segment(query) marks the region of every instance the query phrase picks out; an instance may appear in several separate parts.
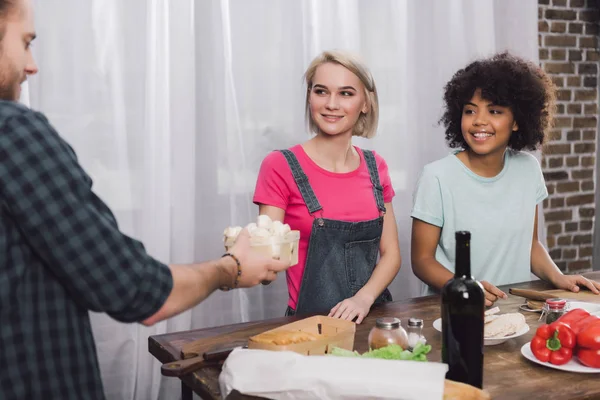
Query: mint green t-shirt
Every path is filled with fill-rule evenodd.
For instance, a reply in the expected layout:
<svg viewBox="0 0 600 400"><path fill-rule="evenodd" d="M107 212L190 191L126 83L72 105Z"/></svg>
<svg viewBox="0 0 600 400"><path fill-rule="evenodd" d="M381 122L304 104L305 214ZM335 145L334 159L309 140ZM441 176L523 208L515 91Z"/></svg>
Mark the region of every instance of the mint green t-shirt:
<svg viewBox="0 0 600 400"><path fill-rule="evenodd" d="M540 165L536 158L528 153L506 149L503 170L497 176L489 178L479 176L465 166L455 155L460 151L455 151L446 157L425 166L416 186L413 199L412 217L441 228L441 235L436 251L436 260L453 273L455 269L455 231L471 231L471 273L475 279L487 281L495 285L511 284L530 280L530 258L536 205L544 200L548 195ZM424 294L434 294L433 288L425 287Z"/></svg>

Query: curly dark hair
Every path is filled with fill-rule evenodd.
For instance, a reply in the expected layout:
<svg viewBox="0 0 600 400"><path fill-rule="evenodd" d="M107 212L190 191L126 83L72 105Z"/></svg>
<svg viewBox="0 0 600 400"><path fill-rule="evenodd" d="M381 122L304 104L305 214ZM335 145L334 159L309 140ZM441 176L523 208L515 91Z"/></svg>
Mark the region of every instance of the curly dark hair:
<svg viewBox="0 0 600 400"><path fill-rule="evenodd" d="M445 138L450 148L469 148L460 130L464 104L470 101L477 89L481 89L481 97L498 105L510 108L518 125L518 130L511 135L508 146L515 150L534 150L540 147L544 142L547 131L552 127L556 105L556 87L547 74L539 67L532 63L505 52L486 59L478 60L457 72L447 84L444 91L445 111L440 121L445 127Z"/></svg>

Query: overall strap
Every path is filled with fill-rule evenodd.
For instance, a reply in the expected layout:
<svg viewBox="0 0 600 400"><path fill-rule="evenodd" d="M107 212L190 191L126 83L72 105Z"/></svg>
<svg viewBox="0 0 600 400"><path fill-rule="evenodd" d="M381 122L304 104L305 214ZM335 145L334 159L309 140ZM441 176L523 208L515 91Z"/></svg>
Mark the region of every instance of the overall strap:
<svg viewBox="0 0 600 400"><path fill-rule="evenodd" d="M279 150L285 157L293 175L293 177L301 193L309 212L311 215L317 211L322 210L322 207L317 199L305 173L302 169L296 157L291 150L286 149L284 150Z"/></svg>
<svg viewBox="0 0 600 400"><path fill-rule="evenodd" d="M367 166L373 187L373 190L377 206L380 212L385 213L386 209L384 204L383 193L383 188L380 182L378 168L377 168L375 156L371 150L367 150L361 149L364 155Z"/></svg>

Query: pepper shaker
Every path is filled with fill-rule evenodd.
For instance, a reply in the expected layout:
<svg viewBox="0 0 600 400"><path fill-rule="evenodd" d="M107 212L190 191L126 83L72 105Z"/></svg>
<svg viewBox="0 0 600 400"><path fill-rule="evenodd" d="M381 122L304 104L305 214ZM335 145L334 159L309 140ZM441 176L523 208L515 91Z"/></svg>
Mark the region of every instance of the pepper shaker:
<svg viewBox="0 0 600 400"><path fill-rule="evenodd" d="M539 318L542 319L545 315L545 323L550 324L560 318L564 314L567 312L566 308L567 302L565 299L553 298L551 299L547 299L542 311L542 316Z"/></svg>
<svg viewBox="0 0 600 400"><path fill-rule="evenodd" d="M372 350L381 348L392 344L396 344L400 346L405 350L408 346L408 337L406 331L402 328L400 319L396 318L391 318L378 318L376 321L376 325L371 330L368 337L369 349Z"/></svg>

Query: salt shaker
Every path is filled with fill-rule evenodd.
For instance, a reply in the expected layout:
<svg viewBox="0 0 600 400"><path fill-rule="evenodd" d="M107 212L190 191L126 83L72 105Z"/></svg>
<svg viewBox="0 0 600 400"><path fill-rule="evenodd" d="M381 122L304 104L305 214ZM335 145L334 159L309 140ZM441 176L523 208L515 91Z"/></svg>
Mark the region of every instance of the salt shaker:
<svg viewBox="0 0 600 400"><path fill-rule="evenodd" d="M423 319L414 318L410 318L408 322L407 330L408 338L408 342L409 350L413 350L418 343L425 343L426 341L422 334L423 323Z"/></svg>

